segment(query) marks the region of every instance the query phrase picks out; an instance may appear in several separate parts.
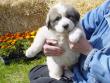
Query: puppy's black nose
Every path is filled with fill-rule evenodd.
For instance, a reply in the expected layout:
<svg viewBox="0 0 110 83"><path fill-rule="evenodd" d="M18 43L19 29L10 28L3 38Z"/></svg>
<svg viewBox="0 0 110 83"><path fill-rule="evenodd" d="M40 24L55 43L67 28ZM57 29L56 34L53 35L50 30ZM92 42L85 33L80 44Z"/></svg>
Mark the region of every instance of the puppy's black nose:
<svg viewBox="0 0 110 83"><path fill-rule="evenodd" d="M68 29L69 25L70 24L67 24L63 25L64 29Z"/></svg>

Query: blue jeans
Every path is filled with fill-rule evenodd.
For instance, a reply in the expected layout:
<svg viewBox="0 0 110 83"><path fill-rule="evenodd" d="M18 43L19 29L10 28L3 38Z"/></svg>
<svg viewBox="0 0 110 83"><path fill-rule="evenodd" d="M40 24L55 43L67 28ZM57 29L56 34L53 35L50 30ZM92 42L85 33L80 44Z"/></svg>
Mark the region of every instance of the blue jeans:
<svg viewBox="0 0 110 83"><path fill-rule="evenodd" d="M31 69L29 75L29 77L30 83L73 83L72 79L68 78L63 75L61 80L57 80L49 77L49 73L48 69L46 65L41 65L37 66ZM65 74L65 71L64 72Z"/></svg>

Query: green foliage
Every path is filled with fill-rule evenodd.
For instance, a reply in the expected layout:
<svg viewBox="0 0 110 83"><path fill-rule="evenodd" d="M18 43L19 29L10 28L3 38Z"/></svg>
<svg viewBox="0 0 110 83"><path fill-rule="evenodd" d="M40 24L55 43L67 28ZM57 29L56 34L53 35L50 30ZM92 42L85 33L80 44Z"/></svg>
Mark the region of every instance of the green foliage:
<svg viewBox="0 0 110 83"><path fill-rule="evenodd" d="M4 55L5 56L9 55L9 53L13 51L17 51L20 46L25 53L25 50L31 45L29 45L32 41L34 39L23 39L21 40L16 41L16 43L8 48L1 48L0 51L0 56ZM10 44L6 42L2 42L1 44L0 42L0 46L6 46L10 45Z"/></svg>

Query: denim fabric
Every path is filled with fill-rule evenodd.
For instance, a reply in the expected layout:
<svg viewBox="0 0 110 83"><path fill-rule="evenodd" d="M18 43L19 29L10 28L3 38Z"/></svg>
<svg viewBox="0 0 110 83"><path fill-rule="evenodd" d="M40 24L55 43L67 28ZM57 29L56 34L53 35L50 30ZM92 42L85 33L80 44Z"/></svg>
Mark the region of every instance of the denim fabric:
<svg viewBox="0 0 110 83"><path fill-rule="evenodd" d="M79 64L75 65L73 69L74 73L73 78L75 81L75 83L110 83L110 0L106 0L101 6L99 6L91 11L90 11L82 18L81 23L82 27L83 27L86 34L86 36L89 41L94 48L88 55L86 58L84 55L81 55L81 58L78 60L80 60Z"/></svg>

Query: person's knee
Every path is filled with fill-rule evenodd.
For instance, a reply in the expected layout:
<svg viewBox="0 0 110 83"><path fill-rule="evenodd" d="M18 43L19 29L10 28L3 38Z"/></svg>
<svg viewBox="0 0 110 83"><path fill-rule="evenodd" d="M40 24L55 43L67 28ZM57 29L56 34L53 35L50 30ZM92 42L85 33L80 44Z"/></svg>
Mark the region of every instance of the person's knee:
<svg viewBox="0 0 110 83"><path fill-rule="evenodd" d="M31 69L29 73L29 80L35 80L41 77L49 77L48 70L46 65L41 65L37 66Z"/></svg>
<svg viewBox="0 0 110 83"><path fill-rule="evenodd" d="M73 83L68 81L62 80L58 80L48 77L42 77L40 78L39 78L35 80L31 80L30 83Z"/></svg>

